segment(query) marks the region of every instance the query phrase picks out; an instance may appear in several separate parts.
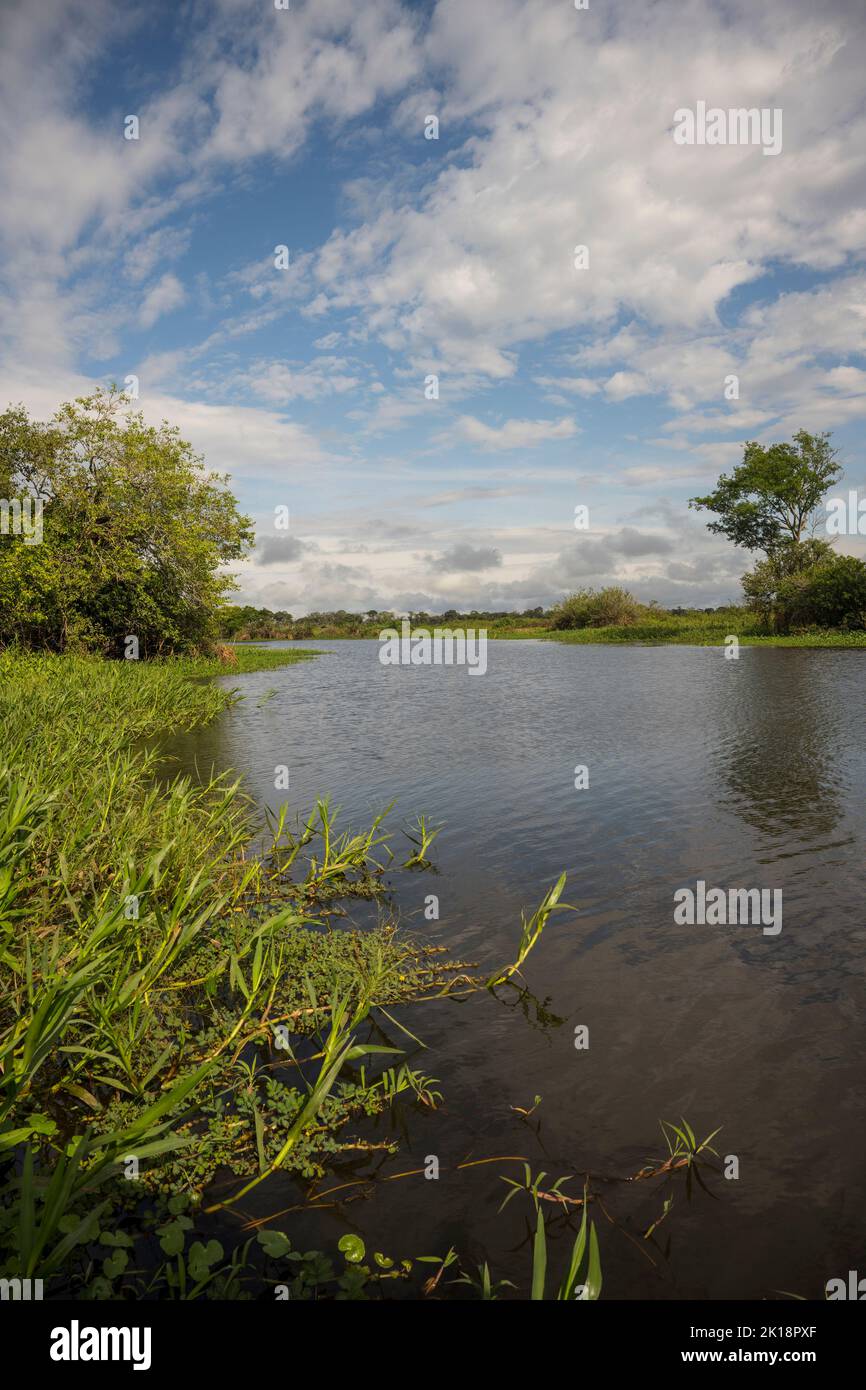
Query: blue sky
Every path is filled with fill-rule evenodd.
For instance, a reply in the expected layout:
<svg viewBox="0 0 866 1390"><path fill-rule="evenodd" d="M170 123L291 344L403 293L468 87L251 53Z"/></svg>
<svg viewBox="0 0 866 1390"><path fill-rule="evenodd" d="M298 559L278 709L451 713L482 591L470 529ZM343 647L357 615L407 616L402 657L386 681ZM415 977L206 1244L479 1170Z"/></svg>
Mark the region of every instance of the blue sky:
<svg viewBox="0 0 866 1390"><path fill-rule="evenodd" d="M735 599L750 557L712 536L686 502L740 460L744 439L781 440L800 428L833 430L849 487L866 485L861 439L866 400L864 9L860 0L629 4L594 0L581 12L566 0L293 1L286 12L267 0L208 0L141 6L51 1L2 8L0 396L48 417L63 400L134 373L144 415L177 423L211 466L226 473L261 537L257 553L239 569L242 599L299 614L318 608L520 608L550 603L574 587L621 581L642 598L702 606ZM768 158L757 145L680 146L671 138L675 112L701 102L783 111L783 150ZM290 507L290 537L274 536L275 507ZM590 529L574 531L575 505L589 507ZM127 115L139 117L139 140L123 139ZM589 267L575 269L574 246L589 246ZM274 267L275 246L289 247L289 269ZM724 399L727 375L738 375L739 399ZM424 396L429 375L439 377L439 399ZM438 118L439 139L424 139L429 116Z"/></svg>

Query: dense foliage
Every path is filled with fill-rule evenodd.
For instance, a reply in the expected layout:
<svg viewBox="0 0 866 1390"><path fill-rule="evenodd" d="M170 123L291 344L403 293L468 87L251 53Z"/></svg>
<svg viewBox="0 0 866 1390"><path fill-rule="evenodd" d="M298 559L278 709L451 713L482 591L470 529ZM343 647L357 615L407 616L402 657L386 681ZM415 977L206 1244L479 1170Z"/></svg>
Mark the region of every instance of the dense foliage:
<svg viewBox="0 0 866 1390"><path fill-rule="evenodd" d="M124 1275L126 1258L148 1221L157 1228L165 1254L178 1254L184 1246L183 1213L222 1165L254 1179L276 1166L310 1176L338 1151L364 1152L345 1127L387 1108L398 1091L435 1104L426 1080L404 1065L359 1083L345 1065L363 1052L363 1023L371 1009L441 989L451 974L446 961L399 936L383 911L380 924L364 931L348 929L339 899L382 896L378 849L391 836L380 826L357 836L335 831L335 814L321 801L300 837L280 818L264 858L252 856L253 808L234 781L218 775L200 785L159 777L154 734L209 721L234 697L210 682L190 679L212 671L211 662L131 662L5 651L0 660L0 1275L45 1277L53 1291L104 1298L106 1268ZM328 1066L305 1068L274 1035L278 1024L294 1038L318 1035L321 1022ZM304 659L306 653L239 651L235 669L270 668ZM333 909L340 918L340 931L323 930ZM209 1264L193 1249L193 1261L203 1273Z"/></svg>
<svg viewBox="0 0 866 1390"><path fill-rule="evenodd" d="M750 606L768 629L781 633L812 627L862 630L866 625L866 564L854 557L836 554L825 540L811 539L800 543L790 541L778 547L743 578L743 588Z"/></svg>
<svg viewBox="0 0 866 1390"><path fill-rule="evenodd" d="M125 655L127 638L136 637L140 656L202 649L216 634L216 612L234 583L220 566L243 555L252 543L252 529L220 475L208 472L189 444L167 422L155 428L127 409L127 399L112 389L64 405L48 423L32 420L21 405L0 414L0 497L41 505L42 538L38 544L11 529L0 540L0 642L54 650L87 649L106 654Z"/></svg>

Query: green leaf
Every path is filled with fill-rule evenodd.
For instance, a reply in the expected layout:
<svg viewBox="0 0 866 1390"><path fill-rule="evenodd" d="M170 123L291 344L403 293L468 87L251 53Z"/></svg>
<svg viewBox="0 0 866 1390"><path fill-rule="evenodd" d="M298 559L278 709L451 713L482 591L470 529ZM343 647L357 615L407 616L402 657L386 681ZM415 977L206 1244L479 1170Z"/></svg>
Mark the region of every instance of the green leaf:
<svg viewBox="0 0 866 1390"><path fill-rule="evenodd" d="M530 1296L532 1300L543 1300L546 1274L546 1239L544 1221L542 1212L539 1207L537 1219L537 1224L533 1247L533 1263L531 1292Z"/></svg>
<svg viewBox="0 0 866 1390"><path fill-rule="evenodd" d="M121 1231L114 1233L107 1231L100 1231L98 1237L99 1243L109 1248L131 1248L134 1243L133 1239L128 1233Z"/></svg>
<svg viewBox="0 0 866 1390"><path fill-rule="evenodd" d="M264 1229L258 1231L257 1236L258 1242L268 1256L272 1258L278 1258L285 1255L290 1249L291 1243L288 1237L280 1230Z"/></svg>
<svg viewBox="0 0 866 1390"><path fill-rule="evenodd" d="M594 1222L590 1228L589 1257L587 1283L587 1300L597 1300L600 1295L602 1284L602 1272L597 1237Z"/></svg>
<svg viewBox="0 0 866 1390"><path fill-rule="evenodd" d="M116 1249L113 1254L106 1258L103 1262L102 1269L105 1277L112 1280L118 1277L127 1268L129 1257L125 1249Z"/></svg>
<svg viewBox="0 0 866 1390"><path fill-rule="evenodd" d="M28 1116L26 1123L29 1125L33 1132L48 1136L54 1135L57 1130L57 1125L55 1121L49 1117L38 1113Z"/></svg>
<svg viewBox="0 0 866 1390"><path fill-rule="evenodd" d="M366 1249L364 1241L358 1236L354 1234L344 1234L338 1242L338 1248L348 1263L359 1264L364 1258Z"/></svg>
<svg viewBox="0 0 866 1390"><path fill-rule="evenodd" d="M163 1253L170 1257L180 1254L183 1250L185 1242L185 1230L178 1219L161 1228L159 1234L159 1242Z"/></svg>
<svg viewBox="0 0 866 1390"><path fill-rule="evenodd" d="M224 1256L223 1246L216 1240L210 1239L206 1245L199 1241L194 1242L190 1249L188 1259L190 1276L198 1282L207 1277L212 1266L220 1261Z"/></svg>

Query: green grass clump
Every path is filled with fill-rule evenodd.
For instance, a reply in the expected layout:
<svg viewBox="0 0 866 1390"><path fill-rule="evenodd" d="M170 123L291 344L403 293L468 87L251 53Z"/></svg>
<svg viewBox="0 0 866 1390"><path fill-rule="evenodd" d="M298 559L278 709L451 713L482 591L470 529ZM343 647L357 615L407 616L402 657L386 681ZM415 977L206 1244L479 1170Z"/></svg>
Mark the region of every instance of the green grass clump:
<svg viewBox="0 0 866 1390"><path fill-rule="evenodd" d="M236 645L222 649L224 653L231 653L228 657L172 659L168 664L175 670L193 676L209 676L243 674L264 670L273 670L311 659L322 654L312 649L276 649L268 647L251 645Z"/></svg>
<svg viewBox="0 0 866 1390"><path fill-rule="evenodd" d="M345 1063L378 1051L362 1026L372 1010L442 988L449 968L384 922L365 932L329 927L334 896L368 895L378 873L370 852L387 834L337 835L325 802L308 838L314 856L304 880L295 882L277 846L262 859L250 851L261 826L240 782L222 774L198 786L186 778L159 779L155 735L208 723L240 695L199 677L288 665L309 654L246 649L214 661L108 662L86 657L0 653L0 1158L11 1159L0 1195L0 1274L62 1280L79 1247L147 1192L184 1190L194 1201L218 1164L283 1166L283 1158L312 1173L348 1119L378 1105L374 1079L346 1095ZM303 1061L296 1062L290 1038L309 1038ZM284 1097L275 1081L289 1068Z"/></svg>

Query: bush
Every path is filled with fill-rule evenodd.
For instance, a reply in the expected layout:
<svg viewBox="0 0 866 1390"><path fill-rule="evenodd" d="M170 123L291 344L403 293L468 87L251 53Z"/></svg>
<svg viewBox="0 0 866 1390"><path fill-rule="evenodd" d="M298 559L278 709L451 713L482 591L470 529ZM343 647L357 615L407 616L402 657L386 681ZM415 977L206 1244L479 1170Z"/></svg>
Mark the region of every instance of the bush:
<svg viewBox="0 0 866 1390"><path fill-rule="evenodd" d="M781 546L743 578L743 588L751 608L759 614L764 624L779 633L810 626L862 629L866 624L866 564L854 557L835 554L828 543L819 539Z"/></svg>
<svg viewBox="0 0 866 1390"><path fill-rule="evenodd" d="M795 581L787 581L780 590L779 599L789 625L802 624L851 629L863 629L866 625L866 565L854 556L834 556L831 563L817 566L805 575L805 581L795 586Z"/></svg>
<svg viewBox="0 0 866 1390"><path fill-rule="evenodd" d="M589 627L630 626L646 615L646 611L628 591L618 587L609 587L599 591L591 589L580 590L565 597L553 611L551 627L558 630Z"/></svg>

